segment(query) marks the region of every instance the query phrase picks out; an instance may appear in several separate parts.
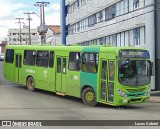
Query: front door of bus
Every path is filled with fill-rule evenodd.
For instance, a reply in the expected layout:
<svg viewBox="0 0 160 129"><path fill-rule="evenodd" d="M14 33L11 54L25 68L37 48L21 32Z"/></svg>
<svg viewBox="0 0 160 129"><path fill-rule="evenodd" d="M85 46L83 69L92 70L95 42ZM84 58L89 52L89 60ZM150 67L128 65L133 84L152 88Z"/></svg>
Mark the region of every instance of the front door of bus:
<svg viewBox="0 0 160 129"><path fill-rule="evenodd" d="M15 66L16 64L15 71L15 82L17 83L21 82L21 74L22 60L22 55L20 54L16 54L16 61Z"/></svg>
<svg viewBox="0 0 160 129"><path fill-rule="evenodd" d="M115 68L115 61L113 60L101 60L101 66L100 81L100 101L105 102L107 102L112 103L114 98L114 84Z"/></svg>
<svg viewBox="0 0 160 129"><path fill-rule="evenodd" d="M66 79L66 59L68 58L64 57L57 57L57 62L56 77L56 91L59 92L65 93L66 89L65 87Z"/></svg>

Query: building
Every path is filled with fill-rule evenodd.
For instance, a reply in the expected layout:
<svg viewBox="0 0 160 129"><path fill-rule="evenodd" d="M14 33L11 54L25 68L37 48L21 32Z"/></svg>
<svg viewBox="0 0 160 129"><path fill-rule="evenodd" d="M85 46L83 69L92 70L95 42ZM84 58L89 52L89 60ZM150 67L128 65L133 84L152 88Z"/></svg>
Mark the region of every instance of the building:
<svg viewBox="0 0 160 129"><path fill-rule="evenodd" d="M96 45L109 44L109 45L125 47L129 46L144 47L149 50L151 59L155 63L155 28L154 23L155 25L154 14L154 0L96 0L62 0L61 6L62 18L62 28L66 28L62 36L62 39L65 39L67 45L71 44L92 45ZM158 86L155 86L155 76L152 77L151 89L154 90L158 89ZM65 3L65 9L63 7ZM63 26L65 22L65 27Z"/></svg>
<svg viewBox="0 0 160 129"><path fill-rule="evenodd" d="M5 52L5 48L7 44L8 46L8 42L5 40L6 41L2 41L0 45L1 49L1 53L4 53Z"/></svg>
<svg viewBox="0 0 160 129"><path fill-rule="evenodd" d="M156 34L155 32L156 40L156 44L155 42L156 48L156 66L155 70L156 74L155 72L156 78L156 85L160 86L160 79L159 81L160 75L160 66L159 68L160 64L160 48L159 50L160 46L160 35L159 37L160 31L160 25L159 27L160 19L160 9L159 11L160 7L160 4L156 4L155 9L156 10L155 13L156 11L155 16L155 25L156 31L155 29ZM156 3L159 3L160 1L160 0L155 0ZM160 90L160 87L158 87L158 90Z"/></svg>
<svg viewBox="0 0 160 129"><path fill-rule="evenodd" d="M46 43L49 43L53 45L58 45L62 44L61 41L61 33L60 29L61 29L59 25L48 25L48 30L46 34Z"/></svg>
<svg viewBox="0 0 160 129"><path fill-rule="evenodd" d="M29 44L29 32L28 28L24 28L22 29L21 30L21 37L20 34L20 29L9 29L8 32L8 39L9 45L22 45ZM38 38L39 34L38 36L37 29L32 29L30 30L31 36L31 44L37 44ZM20 40L21 38L21 42Z"/></svg>

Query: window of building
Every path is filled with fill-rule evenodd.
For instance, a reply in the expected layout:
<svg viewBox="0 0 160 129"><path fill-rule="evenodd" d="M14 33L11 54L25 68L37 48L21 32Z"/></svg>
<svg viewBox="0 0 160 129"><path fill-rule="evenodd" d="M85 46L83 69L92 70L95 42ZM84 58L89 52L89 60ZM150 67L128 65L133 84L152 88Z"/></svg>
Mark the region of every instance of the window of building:
<svg viewBox="0 0 160 129"><path fill-rule="evenodd" d="M13 63L14 59L14 50L12 49L7 49L6 52L5 59L6 63Z"/></svg>
<svg viewBox="0 0 160 129"><path fill-rule="evenodd" d="M82 64L82 71L86 72L90 72L95 73L97 72L98 64L98 58L99 58L97 53L83 53Z"/></svg>
<svg viewBox="0 0 160 129"><path fill-rule="evenodd" d="M13 42L16 42L16 38L13 38Z"/></svg>
<svg viewBox="0 0 160 129"><path fill-rule="evenodd" d="M139 7L139 0L133 0L133 5L135 9Z"/></svg>
<svg viewBox="0 0 160 129"><path fill-rule="evenodd" d="M80 64L81 60L80 62L81 58L81 53L79 52L71 52L69 56L69 70L75 71L79 71L80 69Z"/></svg>
<svg viewBox="0 0 160 129"><path fill-rule="evenodd" d="M42 67L48 67L49 57L49 52L47 51L37 51L37 56L36 65Z"/></svg>
<svg viewBox="0 0 160 129"><path fill-rule="evenodd" d="M140 45L146 44L145 43L145 27L140 27Z"/></svg>
<svg viewBox="0 0 160 129"><path fill-rule="evenodd" d="M134 46L134 39L133 28L131 31L130 29L128 33L129 37L129 44L130 46Z"/></svg>
<svg viewBox="0 0 160 129"><path fill-rule="evenodd" d="M69 33L71 36L73 34L73 30L74 26L73 25L69 25L68 27Z"/></svg>
<svg viewBox="0 0 160 129"><path fill-rule="evenodd" d="M106 18L105 16L106 20L109 20L115 17L116 15L116 4L115 4L111 6L107 8L106 8L105 12L106 14Z"/></svg>
<svg viewBox="0 0 160 129"><path fill-rule="evenodd" d="M88 18L88 26L91 27L95 25L97 23L96 14L93 15L89 17Z"/></svg>
<svg viewBox="0 0 160 129"><path fill-rule="evenodd" d="M103 45L106 44L106 40L105 42L106 38L105 37L101 37L100 39L99 37L99 45Z"/></svg>
<svg viewBox="0 0 160 129"><path fill-rule="evenodd" d="M90 41L89 40L89 45L97 45L97 39L95 39Z"/></svg>
<svg viewBox="0 0 160 129"><path fill-rule="evenodd" d="M129 12L132 12L133 10L134 5L133 7L133 1L135 0L129 0Z"/></svg>
<svg viewBox="0 0 160 129"><path fill-rule="evenodd" d="M124 13L128 13L129 11L129 0L124 0Z"/></svg>
<svg viewBox="0 0 160 129"><path fill-rule="evenodd" d="M69 5L66 5L65 7L66 15L66 17L68 13L69 15Z"/></svg>
<svg viewBox="0 0 160 129"><path fill-rule="evenodd" d="M103 12L101 11L97 13L97 23L100 22L104 21L103 20Z"/></svg>
<svg viewBox="0 0 160 129"><path fill-rule="evenodd" d="M77 32L81 31L80 30L80 22L78 22L77 25Z"/></svg>
<svg viewBox="0 0 160 129"><path fill-rule="evenodd" d="M77 8L81 7L80 6L80 2L79 1L81 0L77 0Z"/></svg>
<svg viewBox="0 0 160 129"><path fill-rule="evenodd" d="M112 45L114 46L118 45L115 43L117 42L116 39L116 34L113 34L112 37Z"/></svg>
<svg viewBox="0 0 160 129"><path fill-rule="evenodd" d="M49 67L52 68L53 68L54 62L54 52L52 51L50 52L49 61Z"/></svg>
<svg viewBox="0 0 160 129"><path fill-rule="evenodd" d="M140 28L135 28L134 30L133 28L134 38L134 45L140 45Z"/></svg>
<svg viewBox="0 0 160 129"><path fill-rule="evenodd" d="M88 19L86 17L84 20L84 29L85 31L88 27Z"/></svg>

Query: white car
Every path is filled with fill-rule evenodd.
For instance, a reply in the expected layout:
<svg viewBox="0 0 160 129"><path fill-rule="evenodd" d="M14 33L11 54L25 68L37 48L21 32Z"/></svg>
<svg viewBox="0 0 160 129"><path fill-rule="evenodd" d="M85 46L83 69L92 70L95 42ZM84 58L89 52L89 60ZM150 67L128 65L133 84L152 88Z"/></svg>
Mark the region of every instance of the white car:
<svg viewBox="0 0 160 129"><path fill-rule="evenodd" d="M0 53L0 61L4 61L4 53Z"/></svg>

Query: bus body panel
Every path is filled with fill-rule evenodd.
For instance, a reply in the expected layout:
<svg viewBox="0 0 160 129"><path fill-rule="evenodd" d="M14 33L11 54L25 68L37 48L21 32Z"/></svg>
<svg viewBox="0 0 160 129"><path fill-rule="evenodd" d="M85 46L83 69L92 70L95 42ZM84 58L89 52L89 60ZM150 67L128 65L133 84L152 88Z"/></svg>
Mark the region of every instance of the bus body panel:
<svg viewBox="0 0 160 129"><path fill-rule="evenodd" d="M80 72L76 71L69 71L67 75L66 85L67 89L66 93L67 91L67 95L74 96L80 98L81 94L80 96L80 89L81 91L80 86L80 80L81 80L80 76Z"/></svg>
<svg viewBox="0 0 160 129"><path fill-rule="evenodd" d="M36 88L43 89L49 91L53 91L51 92L55 91L55 86L54 88L55 84L55 76L54 72L55 74L55 70L54 68L50 68L36 67L36 71L34 79L35 79L36 84Z"/></svg>
<svg viewBox="0 0 160 129"><path fill-rule="evenodd" d="M71 46L72 47L66 46L29 46L24 46L10 45L12 46L7 46L6 50L10 49L14 49L14 59L13 63L7 63L5 58L4 65L4 75L6 79L19 84L26 85L27 79L29 77L33 77L35 84L36 88L54 92L59 92L68 95L80 98L82 91L85 87L92 87L96 95L97 102L103 103L116 106L132 104L145 102L151 96L148 92L150 88L150 84L138 86L138 87L134 86L130 86L122 85L119 81L119 60L118 56L121 49L126 50L130 49L139 50L146 50L144 49L126 47L128 48L112 47L101 47ZM97 68L97 72L88 72L82 70L83 66L81 59L81 69L76 71L69 69L69 56L70 52L80 52L82 55L86 53L96 53L96 59L98 56ZM53 68L47 67L41 67L34 65L35 66L24 65L24 50L33 50L37 51L39 50L54 51L54 64ZM126 97L122 96L119 92L124 93L128 96ZM135 59L137 58L132 58L132 60L144 60L143 58ZM103 73L104 64L106 64L106 69ZM104 72L107 76L104 78ZM126 59L124 58L123 60L128 60ZM150 59L145 59L148 60Z"/></svg>
<svg viewBox="0 0 160 129"><path fill-rule="evenodd" d="M15 83L15 77L14 79L15 72L15 68L14 64L10 64L6 63L4 65L4 75L5 79L9 80L10 81Z"/></svg>

